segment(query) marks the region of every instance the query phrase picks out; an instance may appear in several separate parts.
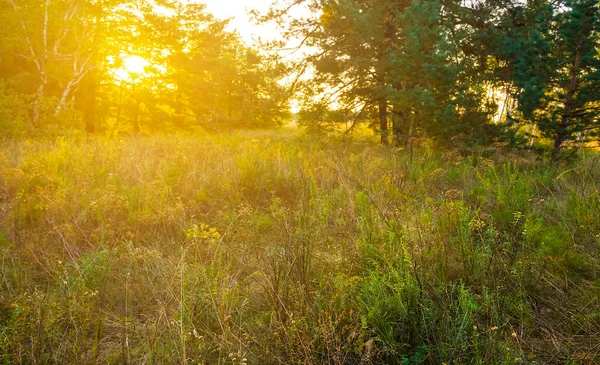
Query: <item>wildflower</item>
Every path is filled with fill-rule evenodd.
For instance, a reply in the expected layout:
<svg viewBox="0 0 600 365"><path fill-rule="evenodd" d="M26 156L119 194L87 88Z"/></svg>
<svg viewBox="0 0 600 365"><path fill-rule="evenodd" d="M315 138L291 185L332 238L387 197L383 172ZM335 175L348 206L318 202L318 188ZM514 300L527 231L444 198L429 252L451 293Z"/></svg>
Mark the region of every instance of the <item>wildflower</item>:
<svg viewBox="0 0 600 365"><path fill-rule="evenodd" d="M521 222L521 220L525 217L523 213L519 211L517 211L513 213L513 225L516 225Z"/></svg>
<svg viewBox="0 0 600 365"><path fill-rule="evenodd" d="M469 223L469 227L476 230L480 229L484 229L482 228L486 227L486 223L484 220L474 218L476 219L472 219Z"/></svg>

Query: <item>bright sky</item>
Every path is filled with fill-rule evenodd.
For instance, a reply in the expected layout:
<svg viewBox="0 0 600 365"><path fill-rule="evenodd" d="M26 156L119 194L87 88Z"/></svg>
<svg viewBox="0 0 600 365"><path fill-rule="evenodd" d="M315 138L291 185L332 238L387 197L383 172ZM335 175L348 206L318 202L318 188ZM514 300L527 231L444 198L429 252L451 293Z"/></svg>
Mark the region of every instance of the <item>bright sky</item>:
<svg viewBox="0 0 600 365"><path fill-rule="evenodd" d="M207 10L218 18L228 18L233 17L230 25L233 29L237 30L245 41L251 42L259 37L265 40L273 39L278 33L276 26L272 24L268 25L255 25L252 21L250 15L248 15L247 10L252 9L257 9L262 13L269 9L272 0L202 0L199 2L205 2L207 6Z"/></svg>
<svg viewBox="0 0 600 365"><path fill-rule="evenodd" d="M248 13L248 10L253 9L257 10L262 14L267 13L274 0L199 0L199 2L204 2L207 6L207 10L215 16L219 18L233 18L230 23L230 28L237 30L243 39L251 45L260 38L264 41L273 40L280 34L278 28L274 23L257 25L252 21L251 17ZM306 9L298 8L293 8L291 14L306 15ZM297 101L292 101L292 111L296 113L299 109L299 105Z"/></svg>

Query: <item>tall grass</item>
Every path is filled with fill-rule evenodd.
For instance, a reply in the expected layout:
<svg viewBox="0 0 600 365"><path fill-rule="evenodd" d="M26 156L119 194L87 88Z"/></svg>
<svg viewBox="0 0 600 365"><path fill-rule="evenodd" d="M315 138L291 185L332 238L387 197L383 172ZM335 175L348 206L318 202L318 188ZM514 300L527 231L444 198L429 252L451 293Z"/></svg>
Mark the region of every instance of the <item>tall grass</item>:
<svg viewBox="0 0 600 365"><path fill-rule="evenodd" d="M600 360L600 157L588 156L567 167L554 167L526 154L478 153L465 157L451 151L416 150L414 156L364 141L315 140L284 131L215 137L167 137L60 139L55 141L3 142L0 157L0 364L434 364L493 364L592 363Z"/></svg>

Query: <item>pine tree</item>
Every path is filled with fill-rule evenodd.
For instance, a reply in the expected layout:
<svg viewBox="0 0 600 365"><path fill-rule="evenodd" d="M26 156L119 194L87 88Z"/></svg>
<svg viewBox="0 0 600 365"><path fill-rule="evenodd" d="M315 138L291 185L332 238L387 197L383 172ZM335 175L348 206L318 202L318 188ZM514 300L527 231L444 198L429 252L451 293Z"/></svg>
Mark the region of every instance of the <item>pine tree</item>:
<svg viewBox="0 0 600 365"><path fill-rule="evenodd" d="M553 141L552 157L555 161L559 159L561 150L585 136L593 138L598 136L600 104L600 59L598 53L600 42L600 21L598 0L577 0L565 2L561 8L547 4L538 7L536 21L530 28L528 38L515 43L514 60L514 81L518 88L517 97L523 121L533 121L539 128L543 135Z"/></svg>
<svg viewBox="0 0 600 365"><path fill-rule="evenodd" d="M456 135L473 136L480 133L487 122L487 116L484 112L477 118L478 102L468 84L467 64L461 58L460 51L449 39L449 25L443 22L443 8L440 2L433 0L415 0L410 6L406 7L398 17L395 26L401 32L396 45L391 52L391 94L394 107L394 132L397 142L404 144L409 137L419 133L436 138L442 142L449 142Z"/></svg>
<svg viewBox="0 0 600 365"><path fill-rule="evenodd" d="M290 23L286 33L304 40L303 44L313 47L314 52L299 63L315 67L313 77L304 83L305 89L314 96L308 98L307 112L303 117L320 118L334 115L323 110L333 101L339 112L335 115L345 115L354 123L358 120L377 121L382 143L388 143L388 122L392 118L394 142L402 145L416 134L435 137L440 141L448 141L456 135L482 136L490 116L489 111L483 103L471 56L457 45L454 39L462 37L452 32L465 27L452 22L461 14L449 13L451 8L437 1L348 0L306 1L302 2L315 11L320 9L322 14L316 18L307 18ZM274 11L271 16L279 16L281 12Z"/></svg>

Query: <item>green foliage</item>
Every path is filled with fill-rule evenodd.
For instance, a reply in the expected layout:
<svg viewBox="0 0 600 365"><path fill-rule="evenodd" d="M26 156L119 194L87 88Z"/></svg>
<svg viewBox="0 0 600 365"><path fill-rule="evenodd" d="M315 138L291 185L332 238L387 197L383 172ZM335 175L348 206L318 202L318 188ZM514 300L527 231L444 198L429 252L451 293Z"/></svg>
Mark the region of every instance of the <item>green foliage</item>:
<svg viewBox="0 0 600 365"><path fill-rule="evenodd" d="M518 115L513 117L515 121L536 123L543 135L553 140L553 159L558 159L561 148L586 139L594 141L599 127L596 116L598 111L600 62L598 55L600 20L598 16L598 1L568 1L562 5L530 2L526 13L530 24L521 31L507 34L503 48L512 69L518 105L522 118Z"/></svg>
<svg viewBox="0 0 600 365"><path fill-rule="evenodd" d="M0 130L2 133L3 137L16 137L27 133L28 129L27 124L27 116L25 112L24 100L8 90L4 82L0 81Z"/></svg>
<svg viewBox="0 0 600 365"><path fill-rule="evenodd" d="M442 18L442 4L435 1L416 1L403 10L398 20L398 27L405 35L390 52L390 79L393 86L390 98L401 120L397 120L397 133L413 128L412 134L417 134L416 130L423 130L427 136L437 138L440 143L452 143L454 137L461 135L470 139L485 135L485 127L490 115L482 111L476 118L479 101L475 93L470 91L472 81L467 73L468 65L466 61L461 63L454 60L458 52L456 45L451 42L448 29Z"/></svg>
<svg viewBox="0 0 600 365"><path fill-rule="evenodd" d="M329 134L338 130L340 125L346 124L346 131L351 130L354 126L352 122L353 115L347 111L343 110L332 110L325 105L319 104L315 104L303 109L298 112L298 126L302 127L310 134Z"/></svg>

